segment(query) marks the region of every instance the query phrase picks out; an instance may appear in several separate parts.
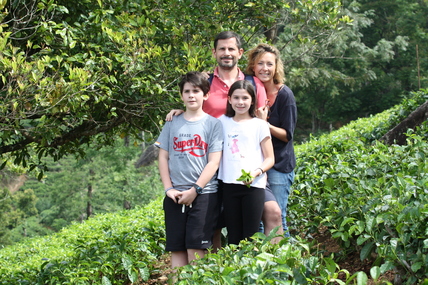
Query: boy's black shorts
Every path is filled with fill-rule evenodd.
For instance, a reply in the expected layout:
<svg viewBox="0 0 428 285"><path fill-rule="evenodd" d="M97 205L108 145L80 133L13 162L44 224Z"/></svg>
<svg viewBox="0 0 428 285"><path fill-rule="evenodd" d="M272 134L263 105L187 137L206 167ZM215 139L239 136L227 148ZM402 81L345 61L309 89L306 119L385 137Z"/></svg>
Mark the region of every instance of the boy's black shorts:
<svg viewBox="0 0 428 285"><path fill-rule="evenodd" d="M212 241L215 225L216 227L218 216L218 193L209 193L207 194L201 194L196 197L191 206L185 206L183 211L183 205L174 203L172 199L165 195L163 206L165 213L166 237L166 251L185 251L188 249L207 249L212 245Z"/></svg>

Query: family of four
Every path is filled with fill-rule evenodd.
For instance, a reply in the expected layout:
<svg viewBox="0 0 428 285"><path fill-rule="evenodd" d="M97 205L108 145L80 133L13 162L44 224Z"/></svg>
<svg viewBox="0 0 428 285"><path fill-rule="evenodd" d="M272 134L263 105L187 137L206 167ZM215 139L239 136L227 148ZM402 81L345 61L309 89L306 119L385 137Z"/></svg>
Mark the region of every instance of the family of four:
<svg viewBox="0 0 428 285"><path fill-rule="evenodd" d="M213 247L216 251L221 245L221 229L226 225L229 243L236 244L258 232L262 220L265 234L276 228L279 236L272 241L276 242L283 236L289 236L286 220L286 211L291 185L294 179L295 158L293 144L293 135L297 117L297 108L292 91L284 83L284 70L279 52L275 47L265 44L260 44L248 53L248 65L245 73L252 76L250 80L236 65L243 54L241 39L235 32L227 31L217 35L214 42L213 54L218 64L210 78L199 72L190 72L182 76L179 86L181 97L185 106L185 111L173 110L167 116L167 121L156 143L159 148L159 171L165 190L164 206L166 231L166 250L171 252L172 268L185 265L197 258L203 257L207 249ZM238 181L243 170L250 175L249 180Z"/></svg>

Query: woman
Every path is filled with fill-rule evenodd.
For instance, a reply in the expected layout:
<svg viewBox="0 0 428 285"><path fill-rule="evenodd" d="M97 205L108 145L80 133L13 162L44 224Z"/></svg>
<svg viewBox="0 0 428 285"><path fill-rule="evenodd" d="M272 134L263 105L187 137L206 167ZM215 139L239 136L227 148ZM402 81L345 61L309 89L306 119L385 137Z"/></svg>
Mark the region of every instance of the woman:
<svg viewBox="0 0 428 285"><path fill-rule="evenodd" d="M269 124L274 149L275 163L273 167L267 172L269 185L282 211L282 222L285 236L290 237L286 219L287 204L291 186L294 180L294 170L296 163L293 144L293 139L297 118L297 109L294 95L290 88L283 84L284 78L284 70L279 51L273 46L266 44L260 44L248 52L248 65L246 70L247 74L255 76L263 82L267 95L266 107L262 111L258 111L257 116L261 119L266 120Z"/></svg>

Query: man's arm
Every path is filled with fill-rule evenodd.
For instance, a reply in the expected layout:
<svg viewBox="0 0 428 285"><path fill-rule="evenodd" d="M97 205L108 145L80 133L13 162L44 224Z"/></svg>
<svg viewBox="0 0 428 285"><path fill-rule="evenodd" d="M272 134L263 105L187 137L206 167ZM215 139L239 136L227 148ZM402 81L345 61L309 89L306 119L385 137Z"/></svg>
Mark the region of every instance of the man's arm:
<svg viewBox="0 0 428 285"><path fill-rule="evenodd" d="M174 109L170 111L166 116L165 120L168 121L172 121L174 116L177 116L183 113L185 111L183 110L178 109Z"/></svg>

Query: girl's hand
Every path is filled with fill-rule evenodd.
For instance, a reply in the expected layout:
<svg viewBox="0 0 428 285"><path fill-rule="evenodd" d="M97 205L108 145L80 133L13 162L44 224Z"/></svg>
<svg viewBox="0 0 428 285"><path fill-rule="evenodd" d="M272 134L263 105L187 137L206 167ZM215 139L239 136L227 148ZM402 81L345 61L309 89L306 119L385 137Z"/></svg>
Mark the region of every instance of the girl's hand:
<svg viewBox="0 0 428 285"><path fill-rule="evenodd" d="M172 110L166 115L166 119L164 120L168 121L172 121L173 120L173 116L176 116L181 114L185 111L178 109L174 109Z"/></svg>

